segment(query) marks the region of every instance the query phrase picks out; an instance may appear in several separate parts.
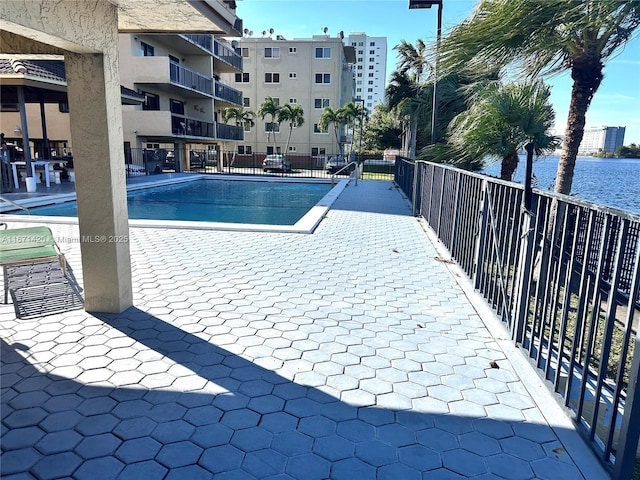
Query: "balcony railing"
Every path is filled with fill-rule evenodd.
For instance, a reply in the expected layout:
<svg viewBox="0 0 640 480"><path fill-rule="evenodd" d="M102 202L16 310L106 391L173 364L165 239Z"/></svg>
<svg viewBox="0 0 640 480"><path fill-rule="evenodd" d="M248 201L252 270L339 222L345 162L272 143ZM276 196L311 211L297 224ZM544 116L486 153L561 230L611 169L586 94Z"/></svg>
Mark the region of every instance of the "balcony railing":
<svg viewBox="0 0 640 480"><path fill-rule="evenodd" d="M171 117L172 129L172 135L183 136L204 137L213 139L216 138L215 125L214 123L205 122L184 117L172 115Z"/></svg>
<svg viewBox="0 0 640 480"><path fill-rule="evenodd" d="M217 138L223 140L235 140L242 141L244 138L244 132L242 127L220 123L217 123Z"/></svg>
<svg viewBox="0 0 640 480"><path fill-rule="evenodd" d="M239 55L231 48L214 38L213 47L213 53L215 57L233 66L241 72L243 68L243 64L242 57Z"/></svg>
<svg viewBox="0 0 640 480"><path fill-rule="evenodd" d="M195 90L204 94L213 96L213 79L193 70L192 70L173 62L170 62L170 79L172 83Z"/></svg>
<svg viewBox="0 0 640 480"><path fill-rule="evenodd" d="M215 98L221 100L240 106L242 105L242 92L220 82L216 80L215 85Z"/></svg>
<svg viewBox="0 0 640 480"><path fill-rule="evenodd" d="M232 66L241 72L243 67L242 57L236 53L233 49L223 43L212 35L202 34L183 34L180 36L198 46L218 59Z"/></svg>

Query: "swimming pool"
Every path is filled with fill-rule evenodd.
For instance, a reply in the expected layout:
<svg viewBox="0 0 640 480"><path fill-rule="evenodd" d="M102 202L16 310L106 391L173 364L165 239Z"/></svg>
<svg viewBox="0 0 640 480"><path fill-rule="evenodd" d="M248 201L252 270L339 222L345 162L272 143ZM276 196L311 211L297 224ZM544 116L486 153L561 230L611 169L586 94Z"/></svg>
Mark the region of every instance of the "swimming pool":
<svg viewBox="0 0 640 480"><path fill-rule="evenodd" d="M324 214L341 190L340 184L332 190L332 184L325 183L214 179L200 177L199 179L143 188L139 186L127 193L129 217L133 225L208 228L214 226L229 225L278 226L294 226L309 216L310 211L316 211L314 217ZM31 217L77 217L77 206L75 200L66 202L29 208ZM319 222L317 217L313 227Z"/></svg>

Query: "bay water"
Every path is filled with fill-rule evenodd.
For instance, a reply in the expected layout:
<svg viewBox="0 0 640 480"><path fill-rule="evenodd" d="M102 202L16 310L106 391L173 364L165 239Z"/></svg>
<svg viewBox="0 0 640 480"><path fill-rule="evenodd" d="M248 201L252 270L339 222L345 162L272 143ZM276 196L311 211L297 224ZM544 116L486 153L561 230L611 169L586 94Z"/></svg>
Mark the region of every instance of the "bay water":
<svg viewBox="0 0 640 480"><path fill-rule="evenodd" d="M576 162L571 195L580 199L623 210L636 214L640 214L640 159L628 159L618 158L608 159L589 157L577 157ZM542 157L534 157L533 170L533 187L542 190L553 191L559 158L556 154ZM520 155L520 162L512 180L519 183L524 183L524 178L526 155ZM486 167L482 172L499 178L500 170L500 161Z"/></svg>

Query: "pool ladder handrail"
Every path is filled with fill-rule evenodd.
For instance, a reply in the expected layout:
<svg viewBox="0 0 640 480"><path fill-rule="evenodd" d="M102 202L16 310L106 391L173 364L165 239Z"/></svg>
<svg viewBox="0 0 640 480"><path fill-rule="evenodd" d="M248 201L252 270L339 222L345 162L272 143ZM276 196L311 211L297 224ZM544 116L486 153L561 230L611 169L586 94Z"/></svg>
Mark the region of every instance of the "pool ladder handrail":
<svg viewBox="0 0 640 480"><path fill-rule="evenodd" d="M19 209L26 211L29 216L30 214L30 213L29 209L17 203L2 196L0 196L0 201L6 202L7 203Z"/></svg>
<svg viewBox="0 0 640 480"><path fill-rule="evenodd" d="M355 165L355 170L357 171L358 164L357 161L352 161L348 163L343 167L331 175L331 184L333 187L335 180L335 178L338 174L352 165ZM357 187L358 175L356 172L355 180L355 184Z"/></svg>

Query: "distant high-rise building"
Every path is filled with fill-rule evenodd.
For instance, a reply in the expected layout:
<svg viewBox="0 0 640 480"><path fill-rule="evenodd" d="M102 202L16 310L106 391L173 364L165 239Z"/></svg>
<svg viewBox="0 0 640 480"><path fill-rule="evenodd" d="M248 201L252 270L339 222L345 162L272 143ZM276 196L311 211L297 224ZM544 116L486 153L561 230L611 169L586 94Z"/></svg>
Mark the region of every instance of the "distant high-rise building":
<svg viewBox="0 0 640 480"><path fill-rule="evenodd" d="M626 127L622 126L615 127L605 126L584 129L583 139L580 145L578 153L584 155L590 155L602 150L614 153L618 147L622 146L624 142L624 138Z"/></svg>
<svg viewBox="0 0 640 480"><path fill-rule="evenodd" d="M385 98L387 51L387 41L386 37L373 37L361 32L351 32L347 39L347 45L354 47L356 56L355 64L352 66L355 79L355 100L364 100L364 105L371 114L375 105L384 102Z"/></svg>

